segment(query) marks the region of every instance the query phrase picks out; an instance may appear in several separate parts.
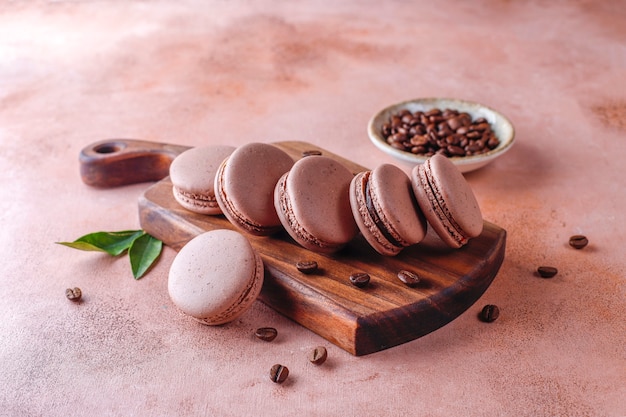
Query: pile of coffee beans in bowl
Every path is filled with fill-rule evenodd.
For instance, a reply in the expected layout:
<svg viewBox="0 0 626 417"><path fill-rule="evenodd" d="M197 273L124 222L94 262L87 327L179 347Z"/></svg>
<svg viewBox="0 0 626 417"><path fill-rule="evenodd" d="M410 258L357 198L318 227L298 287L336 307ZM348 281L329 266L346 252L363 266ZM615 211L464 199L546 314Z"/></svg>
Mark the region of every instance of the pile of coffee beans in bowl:
<svg viewBox="0 0 626 417"><path fill-rule="evenodd" d="M436 108L426 111L418 111L412 112L406 108L393 115L382 125L381 132L387 143L393 148L419 155L431 156L438 152L450 157L459 157L483 154L496 148L500 142L487 120L481 117L473 120L471 114L452 109L443 109Z"/></svg>

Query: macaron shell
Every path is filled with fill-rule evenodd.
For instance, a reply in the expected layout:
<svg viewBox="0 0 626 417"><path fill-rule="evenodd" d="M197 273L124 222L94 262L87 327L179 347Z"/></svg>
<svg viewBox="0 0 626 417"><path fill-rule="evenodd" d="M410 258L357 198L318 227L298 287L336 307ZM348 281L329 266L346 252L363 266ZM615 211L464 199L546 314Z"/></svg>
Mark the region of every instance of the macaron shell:
<svg viewBox="0 0 626 417"><path fill-rule="evenodd" d="M444 156L436 154L423 164L415 167L412 172L412 179L413 187L417 200L429 223L445 243L454 248L462 247L468 240L481 234L483 226L483 218L477 201L471 188L457 167Z"/></svg>
<svg viewBox="0 0 626 417"><path fill-rule="evenodd" d="M308 156L296 162L292 168L281 180L278 184L275 191L275 204L284 227L293 238L304 247L313 251L324 253L331 253L340 249L357 235L358 229L351 211L349 196L349 188L353 175L346 167L333 159L323 156Z"/></svg>
<svg viewBox="0 0 626 417"><path fill-rule="evenodd" d="M398 254L402 248L393 244L387 240L379 230L371 216L367 207L365 193L365 188L370 176L370 171L357 174L352 180L350 188L350 202L354 218L359 229L371 247L379 253L389 256L394 256Z"/></svg>
<svg viewBox="0 0 626 417"><path fill-rule="evenodd" d="M235 231L222 229L203 233L187 243L176 256L170 268L168 282L168 292L173 303L183 312L206 324L217 325L232 321L248 310L259 294L263 283L263 261L243 235Z"/></svg>
<svg viewBox="0 0 626 417"><path fill-rule="evenodd" d="M192 148L178 155L172 162L169 169L170 176L173 186L173 194L177 202L186 209L201 214L220 214L221 210L215 198L214 181L219 166L236 148L232 146L220 145Z"/></svg>
<svg viewBox="0 0 626 417"><path fill-rule="evenodd" d="M276 184L282 175L293 166L294 161L287 153L272 145L260 143L249 143L235 150L230 157L223 162L215 179L215 186L218 204L229 221L243 231L256 235L268 235L279 231L282 226L274 207L273 198L273 192Z"/></svg>
<svg viewBox="0 0 626 417"><path fill-rule="evenodd" d="M426 221L415 199L410 180L406 174L398 167L388 164L383 164L372 171L358 174L352 181L350 194L352 210L360 230L371 246L381 254L392 256L400 252L403 248L420 242L426 234ZM375 212L375 219L367 206L366 195L368 190L371 205Z"/></svg>
<svg viewBox="0 0 626 417"><path fill-rule="evenodd" d="M370 179L370 187L374 200L374 204L378 207L381 218L387 225L395 230L408 245L416 244L423 239L426 233L426 221L418 205L414 195L409 177L398 167L388 164L383 164L372 171Z"/></svg>

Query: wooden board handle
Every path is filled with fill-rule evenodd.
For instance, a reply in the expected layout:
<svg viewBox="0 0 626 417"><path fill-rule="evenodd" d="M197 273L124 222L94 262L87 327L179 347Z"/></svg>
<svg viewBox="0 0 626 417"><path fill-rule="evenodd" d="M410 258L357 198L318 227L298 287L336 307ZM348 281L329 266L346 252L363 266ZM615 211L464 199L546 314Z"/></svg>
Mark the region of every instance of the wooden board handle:
<svg viewBox="0 0 626 417"><path fill-rule="evenodd" d="M96 187L113 187L144 182L161 180L169 175L169 167L174 158L189 148L185 146L131 139L109 139L93 143L82 149L79 156L80 170L82 181L88 185Z"/></svg>

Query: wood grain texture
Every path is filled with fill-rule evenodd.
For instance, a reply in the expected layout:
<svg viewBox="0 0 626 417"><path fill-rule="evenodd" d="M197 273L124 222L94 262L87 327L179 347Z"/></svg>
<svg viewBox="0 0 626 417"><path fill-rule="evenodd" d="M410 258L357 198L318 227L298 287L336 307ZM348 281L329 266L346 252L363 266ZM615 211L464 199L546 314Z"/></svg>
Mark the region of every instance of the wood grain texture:
<svg viewBox="0 0 626 417"><path fill-rule="evenodd" d="M84 183L91 186L107 188L150 181L157 181L169 175L169 167L174 158L190 147L132 139L107 139L92 144L82 149L79 155L80 173Z"/></svg>
<svg viewBox="0 0 626 417"><path fill-rule="evenodd" d="M366 355L416 339L441 327L458 317L482 295L495 277L504 258L506 230L485 221L483 233L458 250L446 248L432 232L419 244L405 250L395 257L385 257L375 252L360 235L338 253L331 255L318 254L299 247L285 231L270 237L247 236L262 257L266 268L264 285L260 297L261 301L354 355ZM193 237L210 230L224 228L236 230L223 216L210 216L195 214L184 209L174 201L170 179L165 178L149 188L139 199L139 215L142 228L168 245L178 250ZM325 155L339 160L355 173L367 169L310 144L299 142L282 142L276 144L297 159L307 150L319 150ZM417 287L409 288L397 278L397 273L402 269L416 272L422 279ZM349 276L355 272L367 272L371 278L370 284L361 290L350 283ZM305 275L296 269L296 263L302 260L314 260L320 265L317 274Z"/></svg>

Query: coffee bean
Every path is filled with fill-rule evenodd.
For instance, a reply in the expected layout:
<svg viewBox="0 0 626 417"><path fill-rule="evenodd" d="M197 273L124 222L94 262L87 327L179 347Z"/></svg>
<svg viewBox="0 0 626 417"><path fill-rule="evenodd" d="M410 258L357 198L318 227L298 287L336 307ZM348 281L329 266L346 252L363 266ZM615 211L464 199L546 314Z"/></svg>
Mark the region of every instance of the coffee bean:
<svg viewBox="0 0 626 417"><path fill-rule="evenodd" d="M557 268L548 266L541 266L537 268L537 270L538 274L543 278L550 278L554 277L557 273L558 272Z"/></svg>
<svg viewBox="0 0 626 417"><path fill-rule="evenodd" d="M462 148L458 146L450 145L446 148L447 150L449 155L454 156L462 156L466 154L466 151Z"/></svg>
<svg viewBox="0 0 626 417"><path fill-rule="evenodd" d="M441 110L437 108L434 108L424 113L424 115L428 117L440 115L442 114L442 112Z"/></svg>
<svg viewBox="0 0 626 417"><path fill-rule="evenodd" d="M495 321L499 316L499 308L495 305L494 305L488 304L490 305L485 305L479 314L479 319L484 322L488 322L487 323Z"/></svg>
<svg viewBox="0 0 626 417"><path fill-rule="evenodd" d="M387 139L387 142L391 144L394 143L401 143L407 140L406 134L398 132L396 128L396 132Z"/></svg>
<svg viewBox="0 0 626 417"><path fill-rule="evenodd" d="M302 152L302 157L313 156L317 156L322 155L322 152L318 150L306 150Z"/></svg>
<svg viewBox="0 0 626 417"><path fill-rule="evenodd" d="M415 135L410 139L410 143L413 145L418 146L423 146L427 144L428 143L428 139L426 136L422 135Z"/></svg>
<svg viewBox="0 0 626 417"><path fill-rule="evenodd" d="M576 249L581 249L587 246L588 242L588 239L583 235L574 235L570 237L569 242L570 246L571 246Z"/></svg>
<svg viewBox="0 0 626 417"><path fill-rule="evenodd" d="M327 352L326 348L322 346L318 346L313 349L309 354L309 361L314 364L316 365L320 365L324 363L326 361L327 357Z"/></svg>
<svg viewBox="0 0 626 417"><path fill-rule="evenodd" d="M362 272L356 272L358 273L353 273L349 278L351 283L357 287L362 288L368 285L370 278L369 274Z"/></svg>
<svg viewBox="0 0 626 417"><path fill-rule="evenodd" d="M74 288L69 288L65 290L65 294L68 299L74 302L79 302L82 296L82 291L77 287Z"/></svg>
<svg viewBox="0 0 626 417"><path fill-rule="evenodd" d="M255 336L260 339L264 341L270 342L274 340L277 336L278 333L276 329L271 327L261 327L263 328L258 328L255 332Z"/></svg>
<svg viewBox="0 0 626 417"><path fill-rule="evenodd" d="M289 374L289 370L288 368L284 366L279 364L276 364L271 367L270 372L270 378L273 382L277 383L281 383L285 381L287 378Z"/></svg>
<svg viewBox="0 0 626 417"><path fill-rule="evenodd" d="M499 141L495 135L491 135L488 140L486 146L490 149L494 149L499 145Z"/></svg>
<svg viewBox="0 0 626 417"><path fill-rule="evenodd" d="M449 118L447 122L450 128L453 130L458 131L456 130L462 127L462 125L461 121L459 118L455 117L451 118Z"/></svg>
<svg viewBox="0 0 626 417"><path fill-rule="evenodd" d="M448 157L456 156L460 157L485 153L497 147L500 143L487 120L482 117L472 121L472 117L467 113L449 109L432 109L426 112L417 111L412 114L408 109L404 109L390 117L390 119L381 126L381 133L389 145L397 149L426 156L431 156L436 153L440 153Z"/></svg>
<svg viewBox="0 0 626 417"><path fill-rule="evenodd" d="M297 262L296 267L299 271L305 274L311 274L317 271L318 267L318 265L316 261L301 261Z"/></svg>
<svg viewBox="0 0 626 417"><path fill-rule="evenodd" d="M414 287L415 286L420 282L420 278L419 277L416 273L406 270L401 270L397 275L400 280L405 284L410 287Z"/></svg>

